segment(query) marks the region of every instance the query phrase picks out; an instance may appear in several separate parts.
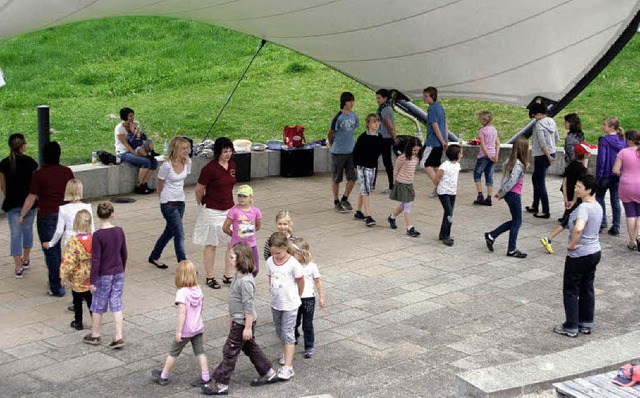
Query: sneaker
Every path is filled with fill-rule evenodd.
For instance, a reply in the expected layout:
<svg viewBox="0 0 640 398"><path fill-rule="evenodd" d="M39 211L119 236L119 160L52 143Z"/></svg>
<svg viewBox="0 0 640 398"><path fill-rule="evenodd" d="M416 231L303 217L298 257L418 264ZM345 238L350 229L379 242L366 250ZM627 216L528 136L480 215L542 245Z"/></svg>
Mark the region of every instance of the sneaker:
<svg viewBox="0 0 640 398"><path fill-rule="evenodd" d="M30 260L22 260L22 267L24 270L28 270L30 267Z"/></svg>
<svg viewBox="0 0 640 398"><path fill-rule="evenodd" d="M382 195L386 195L390 194L391 190L389 189L385 189L381 191L380 194Z"/></svg>
<svg viewBox="0 0 640 398"><path fill-rule="evenodd" d="M278 371L277 374L278 379L283 380L288 380L295 375L293 368L291 367L282 366Z"/></svg>
<svg viewBox="0 0 640 398"><path fill-rule="evenodd" d="M388 216L387 220L389 224L391 229L397 229L397 226L396 219L395 219L390 216Z"/></svg>
<svg viewBox="0 0 640 398"><path fill-rule="evenodd" d="M493 245L495 241L495 239L491 237L489 233L485 231L484 236L486 244L486 245L489 251L492 252L494 251Z"/></svg>
<svg viewBox="0 0 640 398"><path fill-rule="evenodd" d="M608 234L614 236L619 236L621 232L613 227L608 230Z"/></svg>
<svg viewBox="0 0 640 398"><path fill-rule="evenodd" d="M206 384L201 387L201 392L206 395L227 395L228 393L228 385L226 385L219 383L208 383L210 384Z"/></svg>
<svg viewBox="0 0 640 398"><path fill-rule="evenodd" d="M360 211L356 211L353 215L355 219L361 220L365 220L366 218L366 216Z"/></svg>
<svg viewBox="0 0 640 398"><path fill-rule="evenodd" d="M125 344L124 340L122 339L117 339L119 340L115 340L108 344L108 347L112 349L117 349L122 348Z"/></svg>
<svg viewBox="0 0 640 398"><path fill-rule="evenodd" d="M346 211L351 211L353 208L349 201L347 200L342 200L340 203L344 209L348 210Z"/></svg>
<svg viewBox="0 0 640 398"><path fill-rule="evenodd" d="M518 258L522 259L527 257L527 253L523 253L518 250L514 250L513 252L507 252L507 256L510 257Z"/></svg>
<svg viewBox="0 0 640 398"><path fill-rule="evenodd" d="M76 322L75 320L70 323L70 327L71 327L77 330L83 330L83 326L82 322Z"/></svg>
<svg viewBox="0 0 640 398"><path fill-rule="evenodd" d="M638 248L636 244L634 243L628 243L627 246L628 249L634 251L638 250ZM18 270L16 270L16 278L18 278L17 273Z"/></svg>
<svg viewBox="0 0 640 398"><path fill-rule="evenodd" d="M309 359L313 357L314 353L314 348L311 348L304 351L304 358L305 358Z"/></svg>
<svg viewBox="0 0 640 398"><path fill-rule="evenodd" d="M486 197L482 204L480 205L488 206L492 206L492 201L491 197Z"/></svg>
<svg viewBox="0 0 640 398"><path fill-rule="evenodd" d="M476 205L483 205L484 203L484 198L482 194L478 194L477 198L474 200L473 204Z"/></svg>
<svg viewBox="0 0 640 398"><path fill-rule="evenodd" d="M590 335L592 333L592 329L588 327L579 327L579 333L585 334L586 335Z"/></svg>
<svg viewBox="0 0 640 398"><path fill-rule="evenodd" d="M24 275L24 269L21 267L17 268L15 268L15 278L18 279L22 279Z"/></svg>
<svg viewBox="0 0 640 398"><path fill-rule="evenodd" d="M170 381L166 378L162 378L161 376L162 372L161 370L153 370L151 373L152 379L158 384L162 386L166 386L169 382Z"/></svg>
<svg viewBox="0 0 640 398"><path fill-rule="evenodd" d="M144 183L143 185L142 183L144 190L145 188L146 194L150 194L155 192L156 190L154 188L150 188L147 183Z"/></svg>
<svg viewBox="0 0 640 398"><path fill-rule="evenodd" d="M340 213L346 213L347 211L347 210L340 201L334 204L334 206L335 210Z"/></svg>
<svg viewBox="0 0 640 398"><path fill-rule="evenodd" d="M284 353L280 355L278 359L278 363L283 366L285 365L285 357Z"/></svg>
<svg viewBox="0 0 640 398"><path fill-rule="evenodd" d="M414 227L411 227L411 228L407 230L406 234L411 237L417 237L421 234L417 231L416 231Z"/></svg>
<svg viewBox="0 0 640 398"><path fill-rule="evenodd" d="M454 245L454 240L450 238L443 238L442 240L443 244L450 247Z"/></svg>
<svg viewBox="0 0 640 398"><path fill-rule="evenodd" d="M367 216L365 222L366 226L369 227L376 225L376 221L370 216Z"/></svg>
<svg viewBox="0 0 640 398"><path fill-rule="evenodd" d="M577 337L578 336L578 332L573 332L566 330L562 325L558 325L553 328L553 332L558 334L573 338Z"/></svg>
<svg viewBox="0 0 640 398"><path fill-rule="evenodd" d="M136 185L136 187L134 189L134 193L139 194L146 194L148 193L144 186L145 185Z"/></svg>
<svg viewBox="0 0 640 398"><path fill-rule="evenodd" d="M203 380L202 377L198 377L198 378L193 380L190 384L193 387L201 387L212 382L212 381L211 377L208 381Z"/></svg>
<svg viewBox="0 0 640 398"><path fill-rule="evenodd" d="M268 384L274 383L278 381L277 373L274 369L270 369L267 374L264 375L252 380L249 384L254 387L261 386Z"/></svg>
<svg viewBox="0 0 640 398"><path fill-rule="evenodd" d="M101 338L100 336L96 337L94 337L93 338L92 333L89 333L83 337L82 341L87 344L94 345L100 345L101 343Z"/></svg>
<svg viewBox="0 0 640 398"><path fill-rule="evenodd" d="M429 197L431 198L435 198L438 197L437 191L437 187L436 189L435 187L431 193L429 193Z"/></svg>
<svg viewBox="0 0 640 398"><path fill-rule="evenodd" d="M553 248L551 243L547 237L542 237L544 238L540 238L540 241L543 246L549 254L554 254Z"/></svg>

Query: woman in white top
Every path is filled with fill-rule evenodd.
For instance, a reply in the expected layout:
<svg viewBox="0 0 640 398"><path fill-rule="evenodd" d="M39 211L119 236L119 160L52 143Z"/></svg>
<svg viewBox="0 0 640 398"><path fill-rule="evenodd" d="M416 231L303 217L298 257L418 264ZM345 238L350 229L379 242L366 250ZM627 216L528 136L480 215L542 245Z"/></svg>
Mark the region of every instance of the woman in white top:
<svg viewBox="0 0 640 398"><path fill-rule="evenodd" d="M77 212L81 210L86 210L92 215L91 224L91 234L95 231L92 208L91 204L82 203L83 193L83 183L77 179L72 179L67 182L65 190L64 199L68 203L59 207L58 219L55 233L49 242L44 242L42 246L46 249L55 246L61 240L61 249L64 249L70 238L76 234L73 228L74 220Z"/></svg>
<svg viewBox="0 0 640 398"><path fill-rule="evenodd" d="M168 242L173 238L175 251L178 263L186 259L184 246L185 236L182 220L185 209L184 181L191 172L190 144L185 138L175 136L171 139L166 160L158 170L157 191L160 198L160 210L166 221L166 227L156 243L148 259L150 263L161 269L168 268L165 264L159 261L163 251Z"/></svg>

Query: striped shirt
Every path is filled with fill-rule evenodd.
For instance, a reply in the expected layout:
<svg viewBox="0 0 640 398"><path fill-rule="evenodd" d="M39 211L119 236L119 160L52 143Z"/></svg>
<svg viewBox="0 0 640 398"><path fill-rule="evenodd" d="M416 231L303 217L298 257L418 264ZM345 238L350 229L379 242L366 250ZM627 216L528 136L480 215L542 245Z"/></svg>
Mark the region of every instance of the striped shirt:
<svg viewBox="0 0 640 398"><path fill-rule="evenodd" d="M410 160L407 160L405 155L401 154L397 159L394 168L393 177L394 175L394 181L405 184L413 184L414 182L415 171L419 161L419 157L415 156Z"/></svg>

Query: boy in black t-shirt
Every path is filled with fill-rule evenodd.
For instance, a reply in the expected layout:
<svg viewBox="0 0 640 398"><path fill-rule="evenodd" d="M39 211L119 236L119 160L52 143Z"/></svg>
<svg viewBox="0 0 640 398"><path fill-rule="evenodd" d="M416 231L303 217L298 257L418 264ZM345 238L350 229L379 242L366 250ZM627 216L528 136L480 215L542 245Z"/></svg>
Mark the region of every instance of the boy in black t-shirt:
<svg viewBox="0 0 640 398"><path fill-rule="evenodd" d="M555 237L565 229L568 223L570 214L576 209L582 201L574 196L574 191L577 180L580 176L588 173L587 167L588 163L588 159L593 150L598 147L584 142L580 142L575 147L575 158L565 169L562 187L562 191L564 199L565 211L557 226L553 230L548 237L543 237L539 240L549 254L553 254L552 241Z"/></svg>
<svg viewBox="0 0 640 398"><path fill-rule="evenodd" d="M358 179L360 180L360 192L354 218L364 220L368 227L374 226L376 222L371 216L369 195L371 194L377 171L378 159L381 153L381 140L377 133L380 125L380 120L378 116L374 114L369 114L366 119L366 124L367 130L360 135L356 142L353 153L353 160L356 167ZM364 213L361 211L364 207Z"/></svg>

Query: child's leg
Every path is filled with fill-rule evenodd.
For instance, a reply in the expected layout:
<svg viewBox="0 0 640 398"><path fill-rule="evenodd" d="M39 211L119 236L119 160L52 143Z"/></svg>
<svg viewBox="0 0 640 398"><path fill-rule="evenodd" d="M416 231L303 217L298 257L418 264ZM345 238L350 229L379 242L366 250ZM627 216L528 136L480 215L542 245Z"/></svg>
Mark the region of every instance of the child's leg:
<svg viewBox="0 0 640 398"><path fill-rule="evenodd" d="M87 307L91 314L92 295L93 294L89 291L83 293L83 297L87 305Z"/></svg>
<svg viewBox="0 0 640 398"><path fill-rule="evenodd" d="M114 317L115 333L113 341L115 341L123 339L123 308L122 301L124 281L124 272L119 274L113 275L110 295L109 298L109 304Z"/></svg>
<svg viewBox="0 0 640 398"><path fill-rule="evenodd" d="M209 382L210 380L209 370L207 358L205 354L203 342L203 337L202 333L190 338L194 354L197 357L199 366L201 371L201 379L205 382Z"/></svg>
<svg viewBox="0 0 640 398"><path fill-rule="evenodd" d="M356 212L358 212L362 210L363 206L363 196L361 193L358 197L358 200L356 206Z"/></svg>
<svg viewBox="0 0 640 398"><path fill-rule="evenodd" d="M491 198L493 190L493 176L495 167L495 163L491 162L489 162L489 163L485 169L485 182L487 189L487 198Z"/></svg>
<svg viewBox="0 0 640 398"><path fill-rule="evenodd" d="M394 210L391 215L394 219L402 212L404 207L403 204L401 204L395 209Z"/></svg>
<svg viewBox="0 0 640 398"><path fill-rule="evenodd" d="M235 369L238 356L241 351L243 346L245 343L242 338L242 333L244 329L244 325L241 325L235 322L232 322L228 337L223 347L223 359L213 372L212 378L221 384L228 385L232 374Z"/></svg>
<svg viewBox="0 0 640 398"><path fill-rule="evenodd" d="M73 303L74 311L74 322L77 324L82 324L83 318L83 310L82 305L83 297L82 293L72 290Z"/></svg>
<svg viewBox="0 0 640 398"><path fill-rule="evenodd" d="M123 339L123 313L122 311L118 311L113 313L115 328L115 334L113 340L115 341Z"/></svg>
<svg viewBox="0 0 640 398"><path fill-rule="evenodd" d="M100 337L100 328L102 317L102 313L97 313L94 308L94 310L92 316L92 331L91 336L94 337Z"/></svg>
<svg viewBox="0 0 640 398"><path fill-rule="evenodd" d="M91 337L100 337L100 327L102 319L102 314L107 311L109 299L109 289L111 276L99 276L96 282L96 292L93 294L90 309L92 313L92 330Z"/></svg>
<svg viewBox="0 0 640 398"><path fill-rule="evenodd" d="M410 214L411 208L411 202L407 202L402 204L402 209L406 226L407 230L408 229L412 227Z"/></svg>
<svg viewBox="0 0 640 398"><path fill-rule="evenodd" d="M314 349L314 333L313 322L315 306L315 297L311 297L309 298L303 298L301 308L300 306L299 314L302 313L302 317L303 321L302 326L304 334L304 346L305 350Z"/></svg>
<svg viewBox="0 0 640 398"><path fill-rule="evenodd" d="M361 198L363 203L364 209L364 214L367 216L371 216L370 205L369 195L361 195L359 199L359 203Z"/></svg>
<svg viewBox="0 0 640 398"><path fill-rule="evenodd" d="M283 344L283 348L285 359L285 366L290 367L292 366L293 357L295 352L295 337L294 333L295 323L297 315L297 309L292 311L282 311L281 340Z"/></svg>
<svg viewBox="0 0 640 398"><path fill-rule="evenodd" d="M190 340L188 337L179 342L174 340L171 346L169 354L166 359L163 369L161 373L161 378L168 379L171 372L176 362L178 357L181 353L183 349Z"/></svg>
<svg viewBox="0 0 640 398"><path fill-rule="evenodd" d="M252 273L254 277L256 277L259 271L259 264L260 260L259 259L259 255L257 246L254 246L250 248L252 249L252 250L255 267L255 269L253 273Z"/></svg>
<svg viewBox="0 0 640 398"><path fill-rule="evenodd" d="M304 310L303 311L304 301L305 300L303 297L301 306L298 308L297 312L295 328L294 332L295 338L295 344L297 344L300 336L299 328L302 322L302 318Z"/></svg>
<svg viewBox="0 0 640 398"><path fill-rule="evenodd" d="M272 364L263 352L255 340L255 321L252 326L252 339L245 341L242 347L242 351L247 355L257 371L260 376L266 375L272 368Z"/></svg>
<svg viewBox="0 0 640 398"><path fill-rule="evenodd" d="M562 229L564 229L562 225L558 224L549 235L549 238L553 239L554 238L564 230Z"/></svg>

